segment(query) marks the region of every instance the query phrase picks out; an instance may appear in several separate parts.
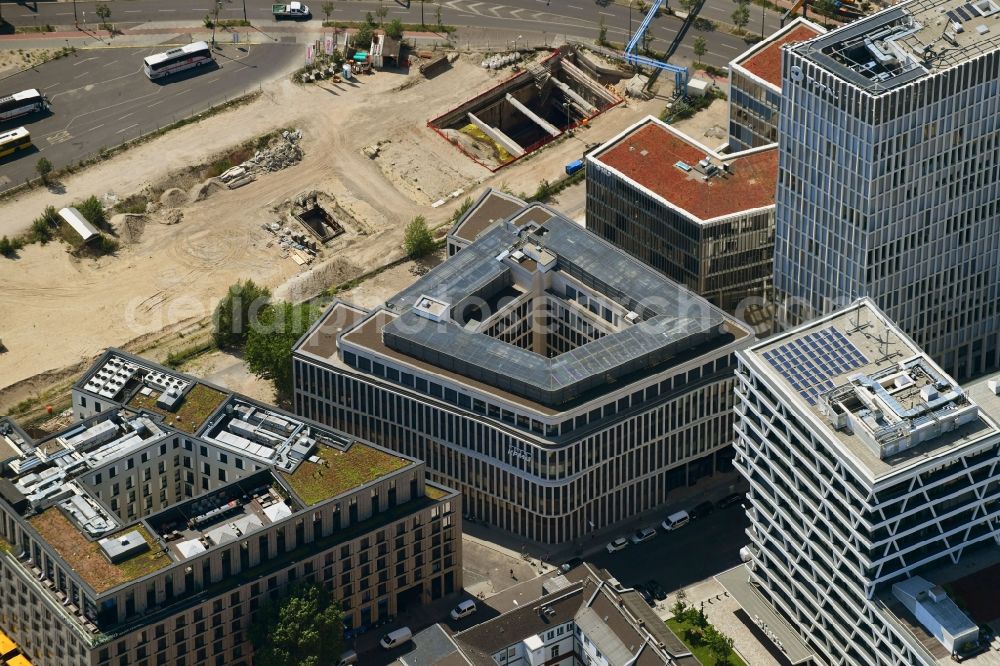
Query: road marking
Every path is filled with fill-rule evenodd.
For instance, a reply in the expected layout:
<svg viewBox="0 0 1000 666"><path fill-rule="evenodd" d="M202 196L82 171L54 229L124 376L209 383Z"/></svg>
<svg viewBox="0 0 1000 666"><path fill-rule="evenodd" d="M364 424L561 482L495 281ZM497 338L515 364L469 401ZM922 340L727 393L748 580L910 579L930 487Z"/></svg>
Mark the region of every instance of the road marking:
<svg viewBox="0 0 1000 666"><path fill-rule="evenodd" d="M140 13L143 11L141 10L124 10L123 14L124 13Z"/></svg>
<svg viewBox="0 0 1000 666"><path fill-rule="evenodd" d="M191 92L192 89L187 89L174 93L175 96L177 96Z"/></svg>
<svg viewBox="0 0 1000 666"><path fill-rule="evenodd" d="M573 5L568 5L566 6L572 9L581 10L582 10L582 7L577 6Z"/></svg>
<svg viewBox="0 0 1000 666"><path fill-rule="evenodd" d="M61 130L63 131L56 132L46 137L47 141L52 145L64 142L72 138L72 136L67 130Z"/></svg>
<svg viewBox="0 0 1000 666"><path fill-rule="evenodd" d="M99 125L94 127L89 129L90 130L86 130L87 133L92 132L106 125L102 124L101 124Z"/></svg>
<svg viewBox="0 0 1000 666"><path fill-rule="evenodd" d="M600 11L602 12L597 12L602 15L614 17L615 15L611 13Z"/></svg>
<svg viewBox="0 0 1000 666"><path fill-rule="evenodd" d="M160 9L157 11L162 12L176 12L176 9Z"/></svg>
<svg viewBox="0 0 1000 666"><path fill-rule="evenodd" d="M60 13L57 13L54 15L59 16L65 16L72 15L72 13L70 12L64 12Z"/></svg>
<svg viewBox="0 0 1000 666"><path fill-rule="evenodd" d="M43 90L47 90L56 86L60 85L60 83L55 83L51 84L42 88Z"/></svg>
<svg viewBox="0 0 1000 666"><path fill-rule="evenodd" d="M138 124L133 124L116 132L116 134L119 134L127 131L133 128L138 127Z"/></svg>
<svg viewBox="0 0 1000 666"><path fill-rule="evenodd" d="M163 102L167 100L160 100L156 102L147 106L147 108L151 108L158 105L163 103Z"/></svg>
<svg viewBox="0 0 1000 666"><path fill-rule="evenodd" d="M85 63L89 61L98 59L96 56L94 57L86 58L75 63L73 63L74 68L75 67Z"/></svg>
<svg viewBox="0 0 1000 666"><path fill-rule="evenodd" d="M118 119L120 121L125 119L135 114L133 112L123 116Z"/></svg>
<svg viewBox="0 0 1000 666"><path fill-rule="evenodd" d="M206 85L209 84L210 84L222 78L221 76L218 76L216 77L205 81Z"/></svg>
<svg viewBox="0 0 1000 666"><path fill-rule="evenodd" d="M731 45L725 44L721 44L721 42L718 46L732 50L736 51L740 51L740 49Z"/></svg>
<svg viewBox="0 0 1000 666"><path fill-rule="evenodd" d="M89 70L84 72L74 77L73 76L74 80L90 74Z"/></svg>
<svg viewBox="0 0 1000 666"><path fill-rule="evenodd" d="M116 60L110 62L105 64L106 65L102 65L102 68L104 68L112 65L118 62L119 60L116 59Z"/></svg>

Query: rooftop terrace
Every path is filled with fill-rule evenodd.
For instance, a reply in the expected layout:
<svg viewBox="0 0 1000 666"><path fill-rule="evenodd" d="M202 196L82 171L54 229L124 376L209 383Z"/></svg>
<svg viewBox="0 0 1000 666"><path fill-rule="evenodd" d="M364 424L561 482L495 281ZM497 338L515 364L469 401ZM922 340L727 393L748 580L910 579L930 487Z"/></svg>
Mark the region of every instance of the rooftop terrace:
<svg viewBox="0 0 1000 666"><path fill-rule="evenodd" d="M353 442L343 450L328 446L317 447L315 458L304 462L291 474L284 473L283 477L303 502L311 506L344 493L408 466L411 461L358 442Z"/></svg>
<svg viewBox="0 0 1000 666"><path fill-rule="evenodd" d="M930 75L947 70L1000 47L1000 3L995 0L909 0L793 48L797 52L839 77L875 96Z"/></svg>
<svg viewBox="0 0 1000 666"><path fill-rule="evenodd" d="M653 117L648 117L606 143L587 157L615 172L696 221L707 222L746 211L774 206L778 167L777 145L722 156Z"/></svg>
<svg viewBox="0 0 1000 666"><path fill-rule="evenodd" d="M964 390L953 381L867 298L849 307L758 344L743 353L765 375L784 388L784 394L815 415L831 437L840 443L876 479L956 448L1000 433L993 423L985 420Z"/></svg>

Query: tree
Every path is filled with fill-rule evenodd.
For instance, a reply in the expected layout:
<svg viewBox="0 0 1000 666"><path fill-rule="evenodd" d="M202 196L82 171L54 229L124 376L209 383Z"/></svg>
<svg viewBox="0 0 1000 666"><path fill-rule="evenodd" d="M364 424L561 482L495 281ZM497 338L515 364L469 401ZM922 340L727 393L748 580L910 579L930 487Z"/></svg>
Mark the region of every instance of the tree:
<svg viewBox="0 0 1000 666"><path fill-rule="evenodd" d="M402 39L403 33L403 24L398 18L394 18L385 29L386 35L393 39Z"/></svg>
<svg viewBox="0 0 1000 666"><path fill-rule="evenodd" d="M245 360L250 371L259 378L272 380L279 395L286 398L292 396L292 347L299 338L319 316L320 311L306 304L297 305L285 302L277 302L269 305L262 310L257 322L252 325L247 333L244 354Z"/></svg>
<svg viewBox="0 0 1000 666"><path fill-rule="evenodd" d="M36 170L43 184L48 185L48 177L53 169L52 163L45 157L41 157L36 164Z"/></svg>
<svg viewBox="0 0 1000 666"><path fill-rule="evenodd" d="M733 12L731 16L734 25L740 30L741 30L748 24L750 19L749 10L749 4L746 2L740 2L737 8Z"/></svg>
<svg viewBox="0 0 1000 666"><path fill-rule="evenodd" d="M265 603L258 612L258 618L251 626L249 632L254 648L254 666L313 666L336 663L343 649L343 613L327 591L317 584L304 584L291 589L288 596L282 599Z"/></svg>
<svg viewBox="0 0 1000 666"><path fill-rule="evenodd" d="M676 594L676 599L671 609L673 616L679 620L683 620L685 616L688 607L686 603L687 596L686 592L682 587Z"/></svg>
<svg viewBox="0 0 1000 666"><path fill-rule="evenodd" d="M700 60L707 52L707 45L706 41L703 36L698 36L695 40L693 46L693 50L696 58Z"/></svg>
<svg viewBox="0 0 1000 666"><path fill-rule="evenodd" d="M322 4L321 8L324 13L326 21L329 21L333 11L334 11L334 6L333 2L327 1Z"/></svg>
<svg viewBox="0 0 1000 666"><path fill-rule="evenodd" d="M5 234L0 240L0 255L9 258L13 257L17 253L16 243L13 243Z"/></svg>
<svg viewBox="0 0 1000 666"><path fill-rule="evenodd" d="M412 258L418 258L427 255L435 249L436 244L423 216L417 216L406 228L404 234L404 248L408 256Z"/></svg>
<svg viewBox="0 0 1000 666"><path fill-rule="evenodd" d="M650 54L650 47L654 39L655 39L651 27L647 27L646 31L642 34L642 49L647 55Z"/></svg>
<svg viewBox="0 0 1000 666"><path fill-rule="evenodd" d="M366 23L359 27L351 39L351 45L355 48L361 49L362 48L366 49L370 47L374 34L372 26Z"/></svg>
<svg viewBox="0 0 1000 666"><path fill-rule="evenodd" d="M257 285L251 280L245 280L230 286L226 294L216 307L213 317L214 328L213 339L219 348L241 349L246 342L248 332L270 300L271 294L267 288Z"/></svg>
<svg viewBox="0 0 1000 666"><path fill-rule="evenodd" d="M705 642L709 650L716 658L716 664L728 664L728 657L732 655L734 642L733 639L714 628L712 625L708 625L704 631L705 638Z"/></svg>
<svg viewBox="0 0 1000 666"><path fill-rule="evenodd" d="M608 43L607 40L607 27L605 23L603 16L599 22L599 32L597 41L598 45L604 46Z"/></svg>
<svg viewBox="0 0 1000 666"><path fill-rule="evenodd" d="M384 19L388 13L388 9L383 4L383 0L379 0L379 5L376 10L376 14L379 20L379 25L381 28L384 24Z"/></svg>
<svg viewBox="0 0 1000 666"><path fill-rule="evenodd" d="M441 0L437 0L436 7L436 23L439 28L443 27L442 15L442 11Z"/></svg>
<svg viewBox="0 0 1000 666"><path fill-rule="evenodd" d="M365 23L368 27L372 28L376 27L377 24L373 15L371 12L366 12Z"/></svg>
<svg viewBox="0 0 1000 666"><path fill-rule="evenodd" d="M103 206L97 198L93 195L75 206L80 213L92 224L99 228L107 229L108 223L106 214Z"/></svg>
<svg viewBox="0 0 1000 666"><path fill-rule="evenodd" d="M54 234L54 230L58 223L58 218L54 206L47 206L42 215L33 221L29 233L31 241L40 243L43 245L50 241Z"/></svg>
<svg viewBox="0 0 1000 666"><path fill-rule="evenodd" d="M95 10L98 17L101 21L101 27L107 28L109 17L110 19L111 11L106 3L101 3L96 6Z"/></svg>

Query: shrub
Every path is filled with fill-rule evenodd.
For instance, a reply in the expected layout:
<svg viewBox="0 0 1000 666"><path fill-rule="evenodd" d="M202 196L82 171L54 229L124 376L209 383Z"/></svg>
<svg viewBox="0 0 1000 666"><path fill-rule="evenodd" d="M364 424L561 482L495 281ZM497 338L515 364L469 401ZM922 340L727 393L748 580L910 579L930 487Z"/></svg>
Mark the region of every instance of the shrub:
<svg viewBox="0 0 1000 666"><path fill-rule="evenodd" d="M97 198L92 195L87 199L79 203L75 206L80 213L92 224L101 229L108 229L108 220L103 206Z"/></svg>
<svg viewBox="0 0 1000 666"><path fill-rule="evenodd" d="M418 258L427 255L435 249L436 244L423 216L417 216L406 228L404 235L404 248L408 256L412 258Z"/></svg>
<svg viewBox="0 0 1000 666"><path fill-rule="evenodd" d="M219 348L240 348L245 344L248 330L250 326L270 300L271 294L267 288L257 285L251 280L238 282L230 287L226 294L216 307L213 317L213 340Z"/></svg>

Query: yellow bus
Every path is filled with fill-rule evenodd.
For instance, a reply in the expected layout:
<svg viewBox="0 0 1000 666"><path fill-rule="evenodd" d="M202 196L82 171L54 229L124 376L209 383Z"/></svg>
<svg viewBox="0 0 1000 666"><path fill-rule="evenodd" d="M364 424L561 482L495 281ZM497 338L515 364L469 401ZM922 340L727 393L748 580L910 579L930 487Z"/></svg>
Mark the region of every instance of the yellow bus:
<svg viewBox="0 0 1000 666"><path fill-rule="evenodd" d="M30 134L24 127L20 127L11 131L0 132L0 157L8 156L18 150L26 150L32 146Z"/></svg>

